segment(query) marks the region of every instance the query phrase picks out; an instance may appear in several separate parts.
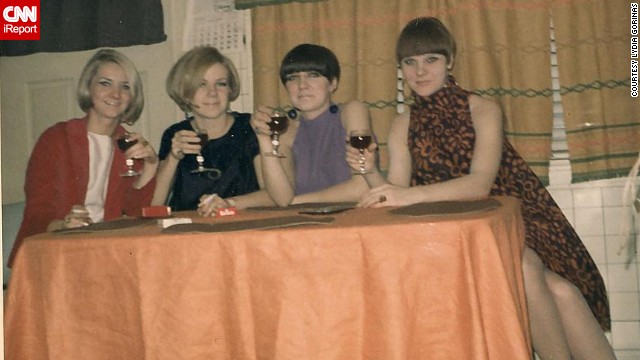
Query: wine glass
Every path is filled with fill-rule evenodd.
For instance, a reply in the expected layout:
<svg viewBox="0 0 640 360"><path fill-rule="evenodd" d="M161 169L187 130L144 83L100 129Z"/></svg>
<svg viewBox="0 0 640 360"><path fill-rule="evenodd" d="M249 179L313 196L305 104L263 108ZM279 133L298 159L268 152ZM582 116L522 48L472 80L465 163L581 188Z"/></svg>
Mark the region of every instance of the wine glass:
<svg viewBox="0 0 640 360"><path fill-rule="evenodd" d="M121 152L125 152L134 145L138 143L137 139L130 139L130 133L126 132L125 134L117 139L117 145ZM119 175L123 177L129 177L138 176L141 174L133 169L134 159L128 157L126 160L127 171Z"/></svg>
<svg viewBox="0 0 640 360"><path fill-rule="evenodd" d="M349 142L351 146L359 150L360 156L359 162L360 166L359 172L355 173L362 175L369 173L370 172L366 171L364 162L365 162L364 152L370 145L372 141L372 135L371 130L352 130L350 134Z"/></svg>
<svg viewBox="0 0 640 360"><path fill-rule="evenodd" d="M278 151L280 143L279 136L283 133L288 129L289 121L286 110L280 106L273 108L270 116L272 121L268 123L271 131L271 140L272 148L271 152L265 154L265 156L269 156L282 158L286 157Z"/></svg>
<svg viewBox="0 0 640 360"><path fill-rule="evenodd" d="M221 175L221 171L219 169L206 167L204 164L204 158L201 150L196 156L196 160L198 164L197 168L191 171L192 174L198 174L209 173L208 175L214 179L218 179ZM199 142L190 142L191 145L195 145L200 144L202 150L206 144L209 140L208 133L198 128L196 128L197 137L199 138Z"/></svg>

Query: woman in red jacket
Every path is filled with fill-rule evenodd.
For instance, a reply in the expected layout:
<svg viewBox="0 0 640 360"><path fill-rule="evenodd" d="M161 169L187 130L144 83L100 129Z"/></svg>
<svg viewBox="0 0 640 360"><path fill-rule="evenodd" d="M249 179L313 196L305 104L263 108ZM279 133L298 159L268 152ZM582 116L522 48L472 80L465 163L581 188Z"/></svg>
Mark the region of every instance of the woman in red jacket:
<svg viewBox="0 0 640 360"><path fill-rule="evenodd" d="M28 164L25 183L26 203L22 223L8 262L10 268L24 238L38 233L88 225L89 223L118 218L124 215L138 216L141 208L149 204L155 187L155 177L158 160L154 149L140 134L128 133L120 123L133 124L141 114L144 103L141 79L133 63L123 54L111 49L104 49L98 51L86 64L78 83L77 96L80 108L86 113L84 117L57 123L46 130L40 137L32 153ZM136 143L125 151L117 150L116 140L128 134L129 142ZM133 169L139 176L120 176L127 171L126 159L135 159Z"/></svg>

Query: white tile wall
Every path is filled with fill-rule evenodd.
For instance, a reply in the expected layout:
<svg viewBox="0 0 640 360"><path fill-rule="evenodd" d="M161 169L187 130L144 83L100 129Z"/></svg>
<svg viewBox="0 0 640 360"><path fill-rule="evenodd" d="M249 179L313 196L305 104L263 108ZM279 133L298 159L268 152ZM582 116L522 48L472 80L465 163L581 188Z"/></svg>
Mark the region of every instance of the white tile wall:
<svg viewBox="0 0 640 360"><path fill-rule="evenodd" d="M623 234L625 225L629 225L633 218L628 208L622 205L622 189L626 179L622 178L567 185L557 185L560 181L553 182L549 189L553 197L574 226L604 277L609 297L612 316L612 331L608 336L616 352L618 360L640 360L640 256L637 250L633 248L630 257L626 251L620 251L621 245L626 238ZM637 238L637 234L633 233L629 235Z"/></svg>

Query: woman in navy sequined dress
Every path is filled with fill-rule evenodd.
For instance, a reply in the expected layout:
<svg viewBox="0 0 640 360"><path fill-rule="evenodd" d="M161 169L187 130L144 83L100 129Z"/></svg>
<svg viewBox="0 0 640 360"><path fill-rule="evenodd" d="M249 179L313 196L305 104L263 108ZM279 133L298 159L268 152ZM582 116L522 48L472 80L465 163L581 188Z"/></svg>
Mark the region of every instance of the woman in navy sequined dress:
<svg viewBox="0 0 640 360"><path fill-rule="evenodd" d="M240 86L238 73L232 62L215 48L208 46L199 46L188 51L174 64L167 78L167 92L177 105L188 115L186 119L172 125L164 131L159 152L160 163L158 171L156 189L152 203L156 205L169 204L174 211L197 209L200 215L208 216L214 213L215 209L233 206L239 208L274 204L265 190L261 190L260 161L257 139L249 123L250 114L229 111L230 103L239 96ZM193 171L198 168L197 154L202 154L204 167L216 170L199 173ZM201 145L197 132L205 132L208 136L208 141Z"/></svg>

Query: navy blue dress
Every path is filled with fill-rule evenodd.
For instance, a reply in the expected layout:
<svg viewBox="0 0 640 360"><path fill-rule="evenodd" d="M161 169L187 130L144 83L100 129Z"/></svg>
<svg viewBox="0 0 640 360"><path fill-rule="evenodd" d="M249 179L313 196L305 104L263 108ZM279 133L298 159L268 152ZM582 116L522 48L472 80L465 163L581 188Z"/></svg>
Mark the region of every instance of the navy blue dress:
<svg viewBox="0 0 640 360"><path fill-rule="evenodd" d="M220 138L210 140L204 147L201 152L204 157L204 165L221 170L221 177L217 179L208 173L192 174L191 171L197 168L196 155L188 154L179 162L173 187L168 202L173 211L190 210L196 210L201 195L215 193L224 198L246 194L260 190L254 166L254 159L259 153L259 147L255 134L250 126L250 114L233 112L234 122L228 132ZM172 138L177 131L184 130L194 131L189 118L172 125L164 131L160 145L159 158L163 160L170 155Z"/></svg>

